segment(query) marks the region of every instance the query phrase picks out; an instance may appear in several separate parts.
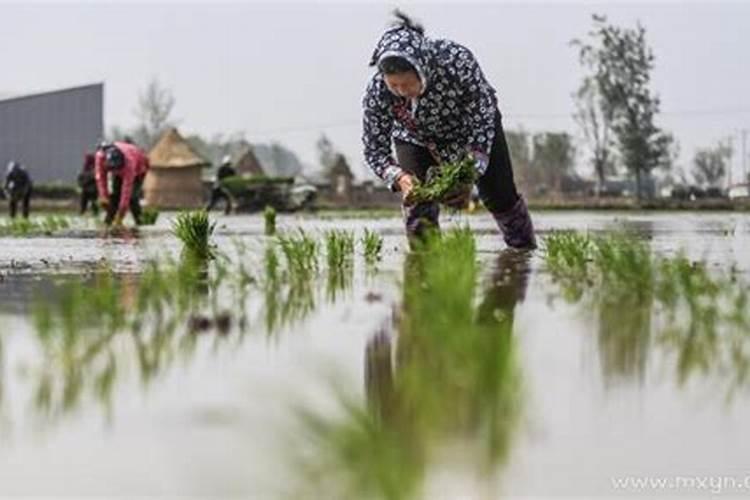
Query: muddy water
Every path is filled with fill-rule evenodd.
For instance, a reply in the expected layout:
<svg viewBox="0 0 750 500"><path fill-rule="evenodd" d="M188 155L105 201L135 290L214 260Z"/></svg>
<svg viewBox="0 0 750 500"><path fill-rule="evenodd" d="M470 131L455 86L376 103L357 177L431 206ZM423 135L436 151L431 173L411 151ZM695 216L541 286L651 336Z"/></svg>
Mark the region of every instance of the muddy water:
<svg viewBox="0 0 750 500"><path fill-rule="evenodd" d="M268 329L261 292L250 291L244 304L249 316L243 332L235 323L226 337L212 333L194 336L178 331L157 363L145 364L136 337L126 332L109 340L97 361L85 370L77 397L44 398L48 384L79 380L59 368L59 354L45 350L35 330L33 304L61 300L65 281L90 280L103 260L126 282L137 279L142 268L155 254L178 254L179 246L169 234L169 217L161 217L159 224L123 238L105 237L94 229L46 237L0 238L0 496L172 496L270 498L288 497L333 498L308 484L294 456L314 446L299 419L300 409L342 418L339 396L342 392L364 408L372 398L385 393L400 369L398 319L402 314L406 246L398 219L325 219L279 217L279 230L303 227L314 235L327 229L374 230L385 236L384 257L376 274L367 271L358 255L351 286L331 296L322 279L309 309ZM680 493L704 497L714 493L703 480L729 476L741 484L750 473L748 466L750 399L746 380L749 367L740 362L721 363L707 354L704 363L682 366L675 346L662 344L647 321L623 338L610 335L640 311L594 311L560 299L539 255L522 262L505 252L488 217L445 218L445 228L467 221L476 232L481 272L477 303L510 319L523 405L518 424L505 429L508 444L496 461L478 455L475 440L483 435L464 423L460 431L431 435L430 455L418 459L418 487L408 494L421 498L490 498L563 495L596 497L630 495L657 497ZM537 230L571 229L597 231L629 230L650 241L651 248L667 256L683 251L719 270L736 263L742 276L750 275L750 217L732 214L658 214L559 212L536 214ZM238 241L248 245L248 266L260 272L263 225L261 217L220 217L216 242L228 254ZM699 479L689 488L617 489L613 482L626 477ZM481 408L482 393L457 400ZM106 391L96 382L106 371L110 376ZM741 496L741 489L726 487L720 493ZM232 310L231 302L219 293L221 307Z"/></svg>

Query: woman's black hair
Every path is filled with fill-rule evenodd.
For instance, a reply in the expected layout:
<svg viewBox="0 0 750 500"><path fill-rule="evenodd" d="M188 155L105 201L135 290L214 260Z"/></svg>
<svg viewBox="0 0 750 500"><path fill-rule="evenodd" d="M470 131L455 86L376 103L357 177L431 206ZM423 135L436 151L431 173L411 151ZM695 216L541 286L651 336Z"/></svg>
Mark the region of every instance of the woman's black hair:
<svg viewBox="0 0 750 500"><path fill-rule="evenodd" d="M403 57L397 56L387 56L378 63L379 70L384 74L389 75L406 73L411 71L412 72L417 73L416 69L408 60Z"/></svg>
<svg viewBox="0 0 750 500"><path fill-rule="evenodd" d="M392 24L393 27L404 27L412 30L420 34L420 35L424 35L425 31L424 27L413 20L407 15L398 9L393 10L393 14L396 19Z"/></svg>

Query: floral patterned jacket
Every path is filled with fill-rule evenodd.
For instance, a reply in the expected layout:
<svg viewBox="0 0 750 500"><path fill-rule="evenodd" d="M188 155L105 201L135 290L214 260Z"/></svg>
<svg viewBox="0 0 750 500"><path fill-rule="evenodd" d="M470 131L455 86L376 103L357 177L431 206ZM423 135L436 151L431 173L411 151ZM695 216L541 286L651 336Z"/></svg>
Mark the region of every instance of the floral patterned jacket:
<svg viewBox="0 0 750 500"><path fill-rule="evenodd" d="M402 171L393 157L391 143L393 138L427 147L440 162L456 161L470 152L477 158L477 169L479 176L485 172L494 138L497 107L496 91L486 80L477 61L468 49L450 40L433 40L406 26L399 26L386 31L377 45L370 64L377 65L385 56L402 56L416 68L424 89L421 95L415 100L394 95L387 87L382 74L378 72L370 79L363 101L363 138L365 159L370 169L392 189Z"/></svg>

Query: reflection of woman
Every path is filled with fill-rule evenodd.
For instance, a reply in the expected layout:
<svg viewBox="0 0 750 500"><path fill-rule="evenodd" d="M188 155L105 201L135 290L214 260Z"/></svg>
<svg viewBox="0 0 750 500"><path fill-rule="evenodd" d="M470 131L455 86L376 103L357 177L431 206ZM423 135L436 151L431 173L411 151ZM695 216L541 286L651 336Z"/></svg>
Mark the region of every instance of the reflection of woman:
<svg viewBox="0 0 750 500"><path fill-rule="evenodd" d="M495 458L501 458L506 450L518 412L518 368L514 356L512 333L515 305L525 298L529 271L529 254L508 250L501 253L480 304L472 317L476 318L472 323L463 325L447 337L444 332L427 331L430 325L421 326L420 318L415 314L420 307L408 301L413 297L407 292L399 320L398 347L394 371L392 357L392 336L388 334L390 324L380 328L368 343L365 358L365 388L371 410L386 424L402 431L413 425L423 426L409 431L418 434L437 430L430 425L443 430L461 428L473 433L482 426L494 429L491 446ZM409 254L405 273L420 273L420 255ZM417 276L410 275L404 282L420 282Z"/></svg>
<svg viewBox="0 0 750 500"><path fill-rule="evenodd" d="M400 191L405 198L414 185L414 178L424 181L428 167L446 162L459 160L469 154L474 158L479 196L496 221L508 246L519 248L534 248L535 244L532 222L524 201L516 191L510 158L497 105L496 92L486 79L477 61L468 49L453 41L426 38L423 28L398 12L399 23L384 33L377 45L370 64L378 70L369 83L364 99L363 137L365 157L370 168L393 190ZM409 235L420 235L426 227L437 227L439 211L438 203L422 203L412 206L404 206L406 228ZM450 206L462 207L468 203L472 190L468 187L445 202ZM395 143L397 161L391 154L391 140Z"/></svg>

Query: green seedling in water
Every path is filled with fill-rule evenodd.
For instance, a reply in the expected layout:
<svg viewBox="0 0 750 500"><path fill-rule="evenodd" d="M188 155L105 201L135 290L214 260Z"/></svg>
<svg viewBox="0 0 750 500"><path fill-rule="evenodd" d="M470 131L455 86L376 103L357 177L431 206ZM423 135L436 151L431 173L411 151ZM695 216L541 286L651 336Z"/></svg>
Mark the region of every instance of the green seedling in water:
<svg viewBox="0 0 750 500"><path fill-rule="evenodd" d="M482 463L475 468L493 478L497 467L507 461L522 412L521 372L512 332L514 299L520 295L513 279L493 279L479 303L477 289L479 270L474 239L470 231L460 230L430 237L417 252L409 254L405 263L402 310L394 322L399 332L390 335L390 322L378 330L368 344L365 357L365 405L360 394L344 390L333 373L332 382L339 406L338 411L323 414L300 408L301 425L315 448L301 460L302 476L311 480L314 489L301 493L320 498L363 498L408 499L422 497L421 482L435 462L446 465L438 450L445 450L445 443L462 450L462 458L468 449L474 448ZM497 270L507 278L510 268L503 265ZM393 355L396 346L392 338L398 338L397 357Z"/></svg>
<svg viewBox="0 0 750 500"><path fill-rule="evenodd" d="M383 238L377 233L366 228L362 237L361 242L363 249L364 258L367 265L372 266L381 260L381 254L383 246Z"/></svg>
<svg viewBox="0 0 750 500"><path fill-rule="evenodd" d="M183 242L183 255L202 261L214 259L216 255L216 250L215 246L211 241L211 237L214 231L216 224L211 222L207 211L203 210L180 213L173 224L173 233Z"/></svg>
<svg viewBox="0 0 750 500"><path fill-rule="evenodd" d="M276 210L272 206L268 205L264 208L264 223L265 235L271 236L276 234Z"/></svg>
<svg viewBox="0 0 750 500"><path fill-rule="evenodd" d="M333 230L325 233L326 251L327 264L330 269L336 269L344 267L351 267L353 263L354 249L354 236L351 232L339 230Z"/></svg>
<svg viewBox="0 0 750 500"><path fill-rule="evenodd" d="M471 188L476 180L475 160L468 154L464 159L453 163L444 163L438 167L434 167L429 170L426 182L422 183L417 181L411 192L407 195L405 203L410 205L433 202L443 202L458 193Z"/></svg>
<svg viewBox="0 0 750 500"><path fill-rule="evenodd" d="M173 338L178 325L183 324L193 311L198 310L207 303L204 288L207 261L201 266L168 260L162 263L149 262L141 275L114 275L111 269L106 268L95 274L92 280L86 283L70 282L59 288L57 300L40 302L34 306L34 321L39 339L44 349L45 365L39 370L40 376L36 397L37 408L47 413L63 413L72 409L78 404L86 388L90 388L97 399L108 406L117 371L116 352L132 341L143 382L148 382L175 357L176 348ZM217 272L216 287L223 274ZM125 337L121 343L114 340Z"/></svg>
<svg viewBox="0 0 750 500"><path fill-rule="evenodd" d="M327 289L329 300L332 302L336 300L337 292L348 288L352 283L355 239L352 232L336 230L326 232L325 236L326 246L326 253L328 272L328 280Z"/></svg>
<svg viewBox="0 0 750 500"><path fill-rule="evenodd" d="M291 280L302 280L309 281L317 274L318 268L318 245L317 241L308 235L300 228L297 235L279 235L277 238L278 244L286 260L286 268Z"/></svg>
<svg viewBox="0 0 750 500"><path fill-rule="evenodd" d="M652 253L645 242L625 235L593 236L570 233L552 233L544 242L546 264L552 276L562 285L563 296L571 302L585 301L586 309L598 319L599 340L603 367L607 376L634 376L645 370L645 356L650 346L655 345L676 357L677 380L682 385L693 375L737 373L727 392L728 397L750 381L750 315L747 311L750 286L741 280L734 269L727 272L710 272L704 263L691 261L683 255L664 257Z"/></svg>
<svg viewBox="0 0 750 500"><path fill-rule="evenodd" d="M147 207L142 210L140 218L140 225L154 225L159 217L159 211L155 208L151 207Z"/></svg>
<svg viewBox="0 0 750 500"><path fill-rule="evenodd" d="M265 277L263 282L265 324L268 334L274 333L279 325L285 324L301 319L314 310L315 305L313 280L317 269L317 263L310 260L315 258L315 251L311 246L315 242L302 233L299 237L279 237L279 244L285 257L287 269L283 269L275 245L269 244L266 248L264 257Z"/></svg>
<svg viewBox="0 0 750 500"><path fill-rule="evenodd" d="M60 230L67 229L71 226L70 220L65 217L50 215L43 218L36 218L26 219L22 218L12 219L4 223L0 224L0 236L20 236L43 235L50 235Z"/></svg>

